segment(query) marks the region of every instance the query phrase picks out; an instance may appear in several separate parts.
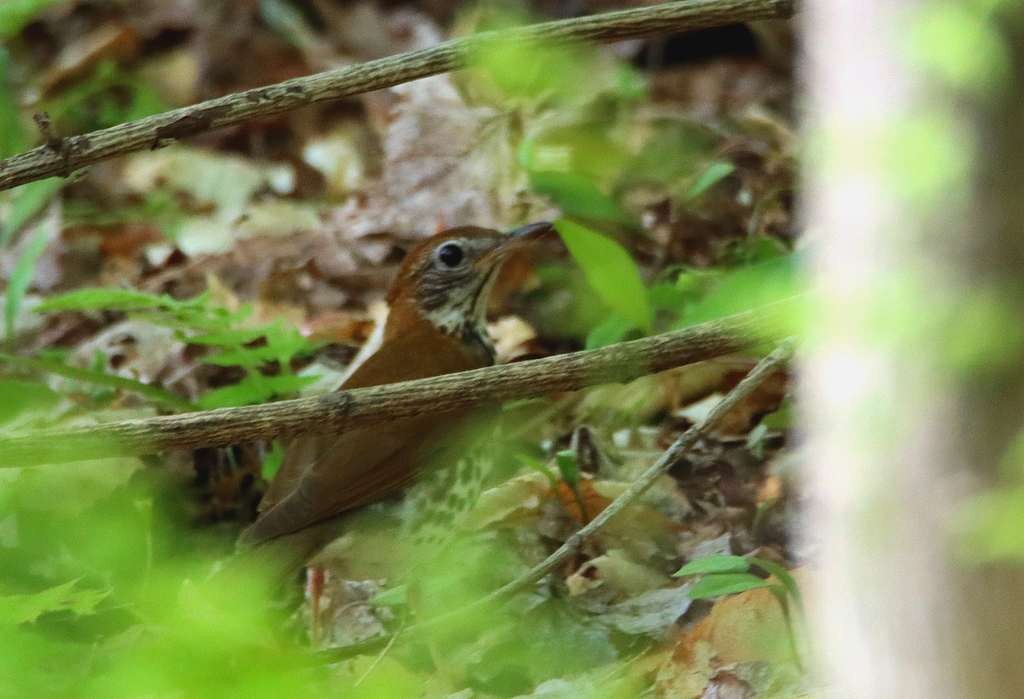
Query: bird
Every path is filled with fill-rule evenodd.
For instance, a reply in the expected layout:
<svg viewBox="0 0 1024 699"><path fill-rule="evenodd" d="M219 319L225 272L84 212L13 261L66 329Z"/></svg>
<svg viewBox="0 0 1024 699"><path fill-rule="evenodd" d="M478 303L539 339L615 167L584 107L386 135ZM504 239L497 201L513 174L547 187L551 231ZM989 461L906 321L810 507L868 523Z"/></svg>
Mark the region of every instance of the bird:
<svg viewBox="0 0 1024 699"><path fill-rule="evenodd" d="M340 433L299 436L285 445L285 459L262 499L256 520L243 531L238 542L242 550L261 553L282 572L297 571L337 536L345 515L403 492L431 465L444 458L453 434L472 417L465 413L429 413L344 429ZM486 331L487 302L503 262L514 252L534 243L555 228L548 221L526 225L506 233L473 225L446 229L409 250L388 293L388 314L380 332L357 357L338 390L347 390L428 377L483 367L495 363L494 350ZM445 502L466 508L479 491L481 474L470 459L453 457L447 469L443 463L432 479L446 490L461 492Z"/></svg>

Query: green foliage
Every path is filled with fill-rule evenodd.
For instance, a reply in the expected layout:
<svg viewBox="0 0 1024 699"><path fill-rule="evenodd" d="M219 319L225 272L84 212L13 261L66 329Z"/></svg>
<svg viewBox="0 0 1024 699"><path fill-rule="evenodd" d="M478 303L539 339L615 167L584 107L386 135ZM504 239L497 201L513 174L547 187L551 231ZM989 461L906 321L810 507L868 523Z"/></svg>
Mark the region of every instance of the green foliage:
<svg viewBox="0 0 1024 699"><path fill-rule="evenodd" d="M36 309L40 312L75 311L115 311L130 312L145 320L176 329L182 341L210 348L203 362L217 366L238 366L245 370L245 376L236 383L207 391L199 399L198 406L202 408L228 407L258 403L294 394L317 380L317 376L298 376L291 373L291 364L294 359L312 353L316 347L293 328L280 321L254 326L245 324L251 313L251 308L230 311L212 303L206 294L181 301L168 296L123 289L101 288L85 288L49 298ZM278 375L267 375L262 370L269 364L276 364Z"/></svg>
<svg viewBox="0 0 1024 699"><path fill-rule="evenodd" d="M31 219L38 215L63 187L64 181L60 178L48 178L26 184L12 190L7 194L10 202L6 217L0 224L0 246L6 245L16 233L20 231Z"/></svg>
<svg viewBox="0 0 1024 699"><path fill-rule="evenodd" d="M10 82L10 57L4 47L0 45L0 157L6 158L23 150L27 144L27 138L21 119L17 98L13 86Z"/></svg>
<svg viewBox="0 0 1024 699"><path fill-rule="evenodd" d="M105 372L100 368L83 368L70 365L61 359L44 357L40 358L32 358L0 353L0 364L39 373L48 373L62 376L92 386L125 391L137 394L154 403L179 411L189 411L195 407L187 400L162 388Z"/></svg>
<svg viewBox="0 0 1024 699"><path fill-rule="evenodd" d="M712 599L757 589L765 589L771 592L780 605L787 627L794 662L799 666L800 660L792 619L794 607L803 617L803 605L801 592L795 579L789 571L779 564L757 557L743 557L732 555L712 555L689 562L674 574L678 577L703 576L690 586L688 594L691 599ZM764 578L754 573L756 569L773 576L774 580Z"/></svg>
<svg viewBox="0 0 1024 699"><path fill-rule="evenodd" d="M144 193L139 203L129 203L114 207L98 204L89 200L79 199L70 199L64 203L64 220L67 225L113 226L127 222L139 222L148 223L159 229L168 239L175 240L188 218L187 211L174 192L167 188L158 188Z"/></svg>
<svg viewBox="0 0 1024 699"><path fill-rule="evenodd" d="M5 0L0 5L0 41L6 41L16 36L29 23L38 16L41 12L50 7L68 0Z"/></svg>
<svg viewBox="0 0 1024 699"><path fill-rule="evenodd" d="M580 474L575 451L571 450L559 451L556 455L556 464L563 481L572 487L576 487L580 479Z"/></svg>
<svg viewBox="0 0 1024 699"><path fill-rule="evenodd" d="M746 573L750 568L750 561L746 558L739 556L722 554L706 556L689 562L674 574L679 577L683 576L703 574Z"/></svg>
<svg viewBox="0 0 1024 699"><path fill-rule="evenodd" d="M920 7L914 20L907 22L908 32L906 36L907 49L912 57L951 85L961 89L979 92L992 91L1003 85L1011 69L1011 58L1005 42L991 16L994 7L982 8L979 3L961 2L939 2Z"/></svg>
<svg viewBox="0 0 1024 699"><path fill-rule="evenodd" d="M276 474L282 465L284 457L284 448L279 440L275 440L272 444L270 449L265 456L261 465L261 474L263 478L269 482Z"/></svg>
<svg viewBox="0 0 1024 699"><path fill-rule="evenodd" d="M529 175L531 189L540 194L548 196L566 215L596 220L628 223L632 220L619 206L613 198L601 191L594 182L579 174L551 171L531 171Z"/></svg>
<svg viewBox="0 0 1024 699"><path fill-rule="evenodd" d="M691 201L697 199L719 182L730 175L735 171L735 167L732 163L721 161L713 161L697 178L689 188L686 193L686 200Z"/></svg>
<svg viewBox="0 0 1024 699"><path fill-rule="evenodd" d="M112 126L165 111L169 108L149 84L112 61L102 61L89 78L77 83L44 103L44 111L50 114L56 128L62 133L79 133Z"/></svg>
<svg viewBox="0 0 1024 699"><path fill-rule="evenodd" d="M786 254L776 256L764 261L728 269L689 271L681 273L676 281L676 287L685 294L686 302L676 309L679 317L677 327L685 327L795 297L803 291L796 254Z"/></svg>
<svg viewBox="0 0 1024 699"><path fill-rule="evenodd" d="M60 396L43 384L17 379L0 378L0 427L26 413L45 412L55 408L60 401Z"/></svg>
<svg viewBox="0 0 1024 699"><path fill-rule="evenodd" d="M36 308L40 313L67 311L113 311L160 310L173 313L201 308L206 298L202 297L185 301L176 300L167 295L158 295L129 289L109 288L85 288L49 297Z"/></svg>
<svg viewBox="0 0 1024 699"><path fill-rule="evenodd" d="M563 219L556 222L556 228L572 255L583 271L591 287L607 306L638 328L648 332L651 328L653 320L645 286L635 263L624 248L611 239L574 222Z"/></svg>
<svg viewBox="0 0 1024 699"><path fill-rule="evenodd" d="M31 623L35 621L45 614L67 611L77 616L94 615L97 607L109 594L110 590L75 589L78 581L72 581L30 594L0 595L0 627Z"/></svg>
<svg viewBox="0 0 1024 699"><path fill-rule="evenodd" d="M19 313L21 304L34 276L36 264L44 251L52 236L48 226L40 226L33 234L21 256L17 260L6 289L4 322L5 334L6 338L13 338L15 330L15 322Z"/></svg>
<svg viewBox="0 0 1024 699"><path fill-rule="evenodd" d="M297 696L327 689L325 675L309 666L307 652L298 641L272 635L271 629L287 627L286 620L271 610L272 599L259 571L248 571L243 581L207 580L215 553L226 545L189 525L173 512L181 506L182 492L150 470L138 470L121 460L57 467L7 471L0 494L0 512L15 512L17 531L0 545L0 566L5 572L0 598L0 676L4 677L4 692L14 696L89 696L122 697L180 694L191 696ZM333 693L344 692L347 682L340 680ZM50 670L56 662L61 672Z"/></svg>

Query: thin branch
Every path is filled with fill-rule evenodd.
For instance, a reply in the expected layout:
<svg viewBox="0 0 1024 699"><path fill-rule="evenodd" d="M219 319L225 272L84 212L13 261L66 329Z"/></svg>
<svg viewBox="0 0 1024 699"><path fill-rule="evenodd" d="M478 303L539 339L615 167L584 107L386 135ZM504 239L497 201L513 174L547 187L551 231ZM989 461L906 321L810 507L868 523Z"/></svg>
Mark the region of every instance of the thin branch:
<svg viewBox="0 0 1024 699"><path fill-rule="evenodd" d="M621 494L587 524L568 538L564 543L544 560L504 586L466 606L399 631L391 637L380 636L358 643L322 651L315 654L313 663L331 663L376 651L385 644L389 647L400 633L408 634L428 629L444 622L478 613L482 610L503 602L541 580L577 553L583 542L594 535L612 519L633 503L679 460L701 437L705 435L725 416L752 393L768 378L791 358L793 352L792 341L788 340L759 362L708 414L703 421L693 426L685 432L645 471Z"/></svg>
<svg viewBox="0 0 1024 699"><path fill-rule="evenodd" d="M625 508L634 502L664 474L703 436L737 405L749 396L772 374L792 357L792 343L787 341L759 362L708 414L703 421L693 426L685 432L645 471L620 495L587 524L571 536L554 552L538 565L476 603L483 606L504 600L540 580L576 553L584 541L596 533Z"/></svg>
<svg viewBox="0 0 1024 699"><path fill-rule="evenodd" d="M764 19L792 17L794 0L688 0L527 26L496 32L486 32L434 46L229 95L85 134L65 137L22 154L0 161L0 191L54 175L66 176L83 167L127 153L162 147L176 140L311 105L389 87L439 73L466 68L485 47L508 42L611 42L673 31L689 30Z"/></svg>
<svg viewBox="0 0 1024 699"><path fill-rule="evenodd" d="M118 456L150 454L174 448L213 447L313 433L337 432L363 424L414 416L427 411L445 413L488 403L543 396L604 383L624 382L649 374L735 352L777 334L776 325L786 305L775 305L672 332L601 348L407 382L330 393L320 396L238 408L228 408L95 425L0 436L0 467L16 467Z"/></svg>

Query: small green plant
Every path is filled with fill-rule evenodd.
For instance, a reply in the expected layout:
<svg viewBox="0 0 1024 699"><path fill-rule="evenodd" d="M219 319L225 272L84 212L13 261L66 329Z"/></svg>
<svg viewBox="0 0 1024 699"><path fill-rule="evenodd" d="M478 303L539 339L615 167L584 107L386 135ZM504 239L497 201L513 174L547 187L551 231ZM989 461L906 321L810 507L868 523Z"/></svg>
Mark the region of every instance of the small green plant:
<svg viewBox="0 0 1024 699"><path fill-rule="evenodd" d="M691 561L673 575L677 577L701 576L689 589L688 594L691 599L713 599L756 589L765 589L772 593L781 607L794 662L798 667L802 667L793 621L794 609L803 617L802 596L796 581L790 572L779 564L757 557L746 557L731 555L711 555ZM772 576L769 578L761 577L757 572Z"/></svg>
<svg viewBox="0 0 1024 699"><path fill-rule="evenodd" d="M316 376L299 376L292 372L292 360L311 354L317 347L293 327L279 320L270 323L254 325L249 322L253 309L248 305L234 312L216 304L205 294L181 301L168 296L123 289L85 288L49 298L37 307L37 312L80 311L122 311L152 323L174 329L181 341L208 348L202 362L223 367L239 367L244 370L244 377L236 383L206 391L196 404L203 409L254 404L294 394L315 381Z"/></svg>

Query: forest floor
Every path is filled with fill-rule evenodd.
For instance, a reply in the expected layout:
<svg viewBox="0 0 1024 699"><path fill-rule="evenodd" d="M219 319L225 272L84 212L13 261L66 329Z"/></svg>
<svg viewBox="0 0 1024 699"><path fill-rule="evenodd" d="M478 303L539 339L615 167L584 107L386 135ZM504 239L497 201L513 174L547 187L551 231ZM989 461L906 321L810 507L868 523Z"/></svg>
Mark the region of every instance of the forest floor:
<svg viewBox="0 0 1024 699"><path fill-rule="evenodd" d="M70 180L46 180L0 195L0 275L6 311L0 370L0 431L21 431L262 402L331 390L382 314L388 283L409 245L448 226L468 224L507 229L528 221L568 217L609 237L633 261L608 268L557 247L504 271L489 326L502 363L582 349L716 318L786 294L795 284L797 115L791 29L783 23L724 28L606 47L493 56L481 67L288 113L98 164ZM779 371L565 566L507 608L432 635L394 636L409 620L456 609L540 561L609 503L682 432L701 419L758 361L753 351L613 385L506 406L502 418L508 443L499 476L488 485L455 546L418 572L414 585L396 585L392 547L400 505L381 506L333 546L316 640L301 582L275 603L281 628L259 635L262 613L186 591L198 581L196 561L227 557L281 460L280 444L258 444L0 472L0 644L13 650L0 664L19 690L70 696L266 694L319 690L355 696L795 696L811 692L802 676L798 601L767 578L773 563L802 575L799 549L789 374ZM82 133L208 98L431 44L514 19L507 12L461 9L458 3L346 3L327 0L203 3L193 0L110 3L68 0L0 14L0 155L13 155L40 141L30 115L46 111L57 134ZM746 556L757 576L730 569L719 586L676 571L697 559L736 565L728 556ZM376 638L395 639L368 653L309 669L308 648L342 648ZM549 18L578 5L601 12L603 3L535 2L533 19ZM60 677L17 669L59 662ZM75 379L61 374L58 364L81 368Z"/></svg>

